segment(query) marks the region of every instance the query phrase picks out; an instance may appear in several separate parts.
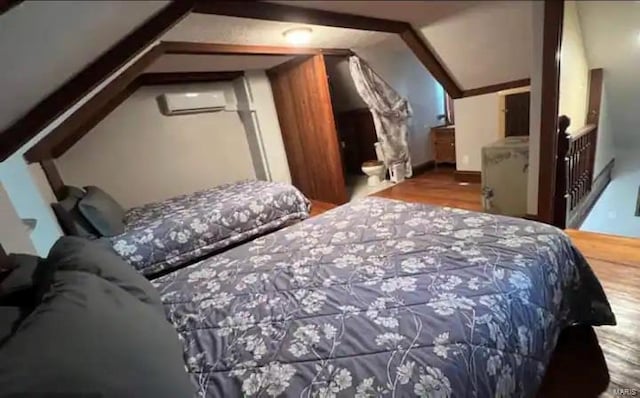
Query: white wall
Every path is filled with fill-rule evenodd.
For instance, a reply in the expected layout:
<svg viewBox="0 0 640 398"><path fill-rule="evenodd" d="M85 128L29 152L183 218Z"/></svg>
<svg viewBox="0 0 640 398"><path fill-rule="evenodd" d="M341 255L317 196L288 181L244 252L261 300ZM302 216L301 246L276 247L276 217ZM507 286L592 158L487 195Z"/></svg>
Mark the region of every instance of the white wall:
<svg viewBox="0 0 640 398"><path fill-rule="evenodd" d="M255 174L245 132L237 112L219 112L165 117L159 112L156 97L167 92L180 92L213 89L223 89L231 107L235 109L235 98L231 83L212 83L182 85L143 87L137 91L110 114L57 161L57 165L66 184L81 186L94 185L102 187L127 208L242 179L254 178Z"/></svg>
<svg viewBox="0 0 640 398"><path fill-rule="evenodd" d="M572 121L568 132L575 132L585 125L587 112L589 77L589 66L587 61L579 18L575 1L565 1L565 5L561 49L560 85L559 104L559 114L568 116Z"/></svg>
<svg viewBox="0 0 640 398"><path fill-rule="evenodd" d="M594 170L594 180L598 175L611 160L614 159L616 150L615 146L613 125L610 115L610 106L607 95L606 72L605 74L603 84L600 113L599 117Z"/></svg>
<svg viewBox="0 0 640 398"><path fill-rule="evenodd" d="M0 183L0 242L7 253L21 253L36 254L36 251L31 240L30 231L17 214L6 192Z"/></svg>
<svg viewBox="0 0 640 398"><path fill-rule="evenodd" d="M527 213L533 215L538 215L538 197L540 156L540 132L542 75L543 34L544 16L544 2L534 2L533 6L532 23L532 37L533 41L532 50L531 82L530 107L529 168L527 190Z"/></svg>
<svg viewBox="0 0 640 398"><path fill-rule="evenodd" d="M29 233L33 246L39 255L46 256L51 246L62 234L47 200L43 196L26 163L21 154L18 156L14 155L0 164L0 180L18 217L22 219L32 219L37 221L35 229ZM24 228L15 233L24 234ZM7 227L0 225L2 229Z"/></svg>
<svg viewBox="0 0 640 398"><path fill-rule="evenodd" d="M398 38L393 38L375 46L358 49L354 51L362 58L389 84L401 95L408 99L414 112L409 122L409 136L408 143L413 166L419 165L433 159L429 138L431 127L443 124L437 117L444 113L444 91L440 85L405 45L399 46L394 43Z"/></svg>
<svg viewBox="0 0 640 398"><path fill-rule="evenodd" d="M496 141L500 138L500 96L496 93L482 95L454 100L456 151L456 169L463 171L481 171L481 148Z"/></svg>

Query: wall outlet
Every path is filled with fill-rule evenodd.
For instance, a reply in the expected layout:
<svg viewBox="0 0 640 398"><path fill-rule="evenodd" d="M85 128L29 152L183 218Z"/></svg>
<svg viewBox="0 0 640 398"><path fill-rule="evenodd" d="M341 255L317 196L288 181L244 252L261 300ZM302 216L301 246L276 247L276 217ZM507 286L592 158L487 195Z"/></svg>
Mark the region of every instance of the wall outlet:
<svg viewBox="0 0 640 398"><path fill-rule="evenodd" d="M467 155L463 155L462 160L463 165L468 165L469 163L469 156Z"/></svg>

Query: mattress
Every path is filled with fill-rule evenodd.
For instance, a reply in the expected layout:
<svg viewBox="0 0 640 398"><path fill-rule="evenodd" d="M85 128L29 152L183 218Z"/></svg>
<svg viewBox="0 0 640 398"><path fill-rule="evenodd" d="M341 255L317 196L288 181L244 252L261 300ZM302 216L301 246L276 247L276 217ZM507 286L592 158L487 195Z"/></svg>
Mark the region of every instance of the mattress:
<svg viewBox="0 0 640 398"><path fill-rule="evenodd" d="M176 326L183 344L185 363L200 397L237 396L371 397L376 396L469 397L535 397L561 329L573 324L615 324L615 318L600 285L585 260L562 231L551 226L515 218L373 198L368 198L330 211L155 280L169 320Z"/></svg>
<svg viewBox="0 0 640 398"><path fill-rule="evenodd" d="M244 181L228 184L132 209L125 215L125 233L109 239L116 252L145 275L153 275L180 267L209 254L218 251L307 218L309 214L310 203L301 192L289 184L263 181Z"/></svg>

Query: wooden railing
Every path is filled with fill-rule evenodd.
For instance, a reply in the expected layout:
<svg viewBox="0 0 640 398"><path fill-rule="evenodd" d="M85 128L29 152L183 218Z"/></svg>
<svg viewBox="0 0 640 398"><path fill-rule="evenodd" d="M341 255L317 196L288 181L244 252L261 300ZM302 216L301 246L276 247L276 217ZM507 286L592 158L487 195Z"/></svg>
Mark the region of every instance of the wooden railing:
<svg viewBox="0 0 640 398"><path fill-rule="evenodd" d="M595 125L587 125L572 134L566 132L570 124L570 118L560 115L557 148L558 157L556 179L556 202L558 218L555 224L565 228L573 216L578 207L586 198L591 191L593 181L597 130Z"/></svg>

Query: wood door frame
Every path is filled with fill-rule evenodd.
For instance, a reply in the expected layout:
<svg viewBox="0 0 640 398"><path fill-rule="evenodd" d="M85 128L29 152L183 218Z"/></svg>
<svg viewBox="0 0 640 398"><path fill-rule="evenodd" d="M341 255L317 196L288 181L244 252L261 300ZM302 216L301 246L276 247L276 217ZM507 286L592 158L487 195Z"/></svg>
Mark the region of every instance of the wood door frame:
<svg viewBox="0 0 640 398"><path fill-rule="evenodd" d="M561 192L556 192L556 176L558 159L557 146L558 136L559 102L560 56L563 26L564 6L564 1L544 0L543 48L542 69L540 141L538 187L538 210L537 219L552 225L565 215L558 214L560 208L555 204L565 198Z"/></svg>
<svg viewBox="0 0 640 398"><path fill-rule="evenodd" d="M348 201L341 150L338 135L333 107L331 101L329 85L327 79L326 65L323 54L312 55L297 57L266 71L274 92L274 99L276 111L281 128L288 162L291 170L292 183L297 186L310 198L338 204L342 204ZM296 99L281 93L280 83L275 82L279 79L283 79L282 74L288 70L313 59L316 63L315 72L322 75L326 90L319 90L319 103L324 112L326 106L331 110L330 116L323 120L323 124L333 129L333 134L326 138L330 139L337 155L334 159L329 158L325 163L327 167L336 167L333 171L330 190L324 190L318 187L318 181L315 177L324 170L310 170L306 167L296 167L300 163L305 163L300 159L304 158L305 148L309 149L301 138L300 134L295 135L295 131L288 130L288 126L295 124L297 130L300 120L297 114L289 109L282 109L288 106L287 101L296 103ZM284 78L287 86L290 83ZM318 65L322 69L318 71Z"/></svg>

